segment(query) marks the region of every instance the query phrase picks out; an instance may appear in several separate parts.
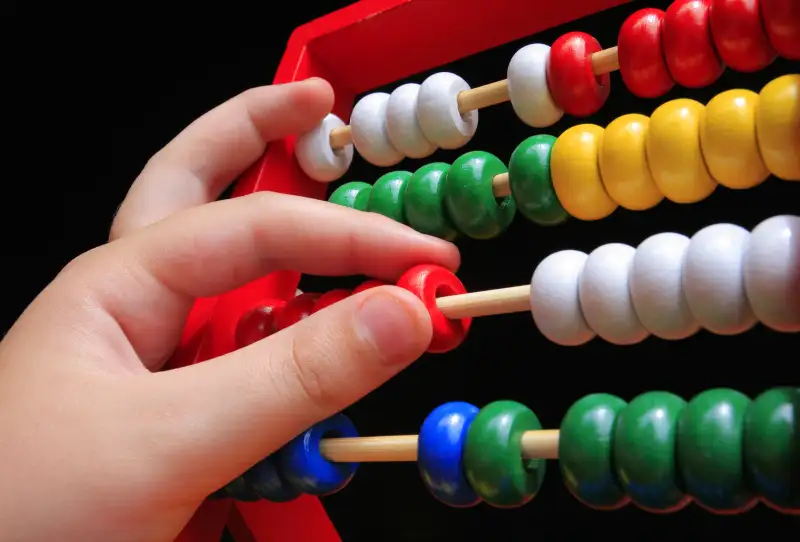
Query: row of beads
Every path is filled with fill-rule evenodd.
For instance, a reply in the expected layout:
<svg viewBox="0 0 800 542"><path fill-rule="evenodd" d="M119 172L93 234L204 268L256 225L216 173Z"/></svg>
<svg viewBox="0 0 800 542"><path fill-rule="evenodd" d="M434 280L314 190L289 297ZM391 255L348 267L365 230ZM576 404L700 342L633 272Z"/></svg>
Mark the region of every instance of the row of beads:
<svg viewBox="0 0 800 542"><path fill-rule="evenodd" d="M382 214L396 221L410 226L417 231L451 241L461 234L477 239L490 239L498 236L509 227L517 211L516 200L510 195L498 200L492 191L492 178L509 171L499 158L489 153L481 151L471 151L457 158L452 165L438 162L425 165L413 173L406 171L393 171L382 176L372 185L357 181L343 184L329 196L330 202L358 210Z"/></svg>
<svg viewBox="0 0 800 542"><path fill-rule="evenodd" d="M697 88L711 85L722 75L726 66L738 72L753 72L766 68L779 56L792 60L800 60L800 6L791 0L676 0L664 11L648 8L637 11L624 22L618 35L618 55L620 74L625 85L635 95L646 98L654 98L664 95L676 84L689 88Z"/></svg>
<svg viewBox="0 0 800 542"><path fill-rule="evenodd" d="M776 216L760 223L752 232L733 224L716 224L703 228L690 238L677 233L662 233L649 237L636 247L618 243L605 244L588 254L573 250L560 251L545 258L534 271L531 282L530 300L533 319L540 332L551 341L568 347L584 344L597 336L615 345L638 344L652 334L667 341L689 338L703 328L717 335L734 335L746 332L758 323L780 332L800 332L800 216Z"/></svg>
<svg viewBox="0 0 800 542"><path fill-rule="evenodd" d="M800 180L800 75L786 75L769 82L759 93L738 89L718 93L706 106L689 99L670 100L656 109L650 117L639 114L623 115L604 128L588 123L569 128L559 137L538 134L523 141L512 153L508 168L496 156L480 151L467 152L450 165L438 162L423 166L415 172L395 171L383 175L373 186L359 181L343 184L328 197L331 202L359 210L379 213L427 234L453 241L459 232L477 240L498 237L511 223L518 209L528 219L540 225L556 225L571 215L582 220L597 220L608 216L618 207L636 211L651 209L665 198L679 204L695 203L711 195L719 184L732 189L754 188L772 175L785 180ZM507 172L511 195L497 199L492 180Z"/></svg>
<svg viewBox="0 0 800 542"><path fill-rule="evenodd" d="M723 388L704 391L688 402L669 392L647 392L627 403L614 395L597 393L583 397L569 408L560 425L558 447L559 466L568 491L583 504L598 510L616 510L632 502L648 512L665 513L681 510L693 501L715 514L744 513L760 501L785 514L800 514L800 482L795 474L800 433L795 425L800 403L800 388L773 388L752 400L738 391ZM466 402L452 402L439 406L424 419L418 438L417 462L423 484L434 497L450 507L472 507L482 502L503 508L523 506L537 495L546 474L546 460L522 458L522 434L543 429L536 413L516 401L497 401L480 409ZM325 458L320 449L321 438L357 436L354 425L340 413L302 433L272 457L263 460L223 490L225 495L240 499L288 500L302 493L326 496L347 486L359 464L334 462Z"/></svg>
<svg viewBox="0 0 800 542"><path fill-rule="evenodd" d="M321 455L319 447L322 438L338 437L345 438L358 436L355 426L349 418L343 414L339 413L317 424L292 440L274 454L263 459L212 496L219 498L231 498L242 501L252 501L265 500L275 502L288 502L304 494L320 496L336 493L345 487L354 475L357 465L345 463L333 463L328 461Z"/></svg>
<svg viewBox="0 0 800 542"><path fill-rule="evenodd" d="M235 330L235 343L237 348L242 348L256 342L290 326L330 305L350 296L383 284L383 282L372 279L361 284L352 291L341 289L332 290L324 294L299 292L294 298L288 301L276 299L265 299L259 302L256 308L247 312L240 317Z"/></svg>
<svg viewBox="0 0 800 542"><path fill-rule="evenodd" d="M563 346L579 346L597 337L618 345L638 344L651 335L667 340L685 339L704 329L719 335L733 335L746 332L758 323L780 332L800 332L800 263L798 256L800 216L775 216L762 222L751 232L732 224L715 224L702 229L690 238L677 233L662 233L649 237L636 247L618 243L605 244L588 254L574 250L558 251L541 261L533 273L530 286L530 307L534 323L548 340ZM420 298L428 309L433 331L428 353L444 353L455 349L466 339L473 318L449 319L437 307L437 297L466 294L466 288L451 271L435 265L417 265L403 274L396 284ZM276 321L269 332L282 329L319 310L350 295L347 290L334 290L323 295L303 294L291 300L276 312L276 306L261 308L241 319L237 333L239 347L266 336L264 320ZM383 283L372 280L357 288L354 293Z"/></svg>
<svg viewBox="0 0 800 542"><path fill-rule="evenodd" d="M661 513L672 512L685 508L692 500L710 512L727 515L745 512L761 501L784 513L800 514L800 484L796 472L800 432L796 426L800 409L800 388L774 388L752 400L740 392L729 389L713 389L700 393L689 401L667 392L644 393L628 403L612 394L595 394L582 398L569 409L561 424L559 443L560 468L567 488L578 500L590 507L603 510L616 510L632 502L646 511Z"/></svg>
<svg viewBox="0 0 800 542"><path fill-rule="evenodd" d="M727 65L736 70L746 72L764 69L779 55L789 59L800 59L800 7L791 0L677 0L665 11L648 8L637 11L628 18L620 29L617 50L619 67L624 84L637 96L652 98L666 94L676 83L689 88L708 86L718 79ZM331 147L330 133L345 126L340 117L330 114L313 130L298 138L295 151L298 162L308 177L321 182L331 182L345 174L353 160L353 146L369 163L384 167L395 165L405 157L420 159L429 156L438 149L459 149L473 137L478 125L478 111L474 109L463 113L459 110L458 94L471 88L464 79L453 73L441 72L428 77L422 84L411 83L400 86L390 94L381 92L369 94L357 102L351 114L350 126L353 144L335 149ZM595 75L591 56L602 49L596 39L582 32L571 32L558 38L552 45L532 44L522 48L512 57L507 70L508 99L519 118L532 127L548 127L559 121L565 112L577 117L587 117L599 111L610 94L610 74Z"/></svg>

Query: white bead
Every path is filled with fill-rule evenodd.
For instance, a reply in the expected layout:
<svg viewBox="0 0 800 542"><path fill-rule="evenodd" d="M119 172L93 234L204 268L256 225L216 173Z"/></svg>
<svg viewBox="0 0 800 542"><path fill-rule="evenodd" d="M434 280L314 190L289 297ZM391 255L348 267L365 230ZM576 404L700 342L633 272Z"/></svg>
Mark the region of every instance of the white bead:
<svg viewBox="0 0 800 542"><path fill-rule="evenodd" d="M389 139L396 150L409 158L424 158L431 155L437 147L427 140L419 124L417 116L417 104L420 85L413 83L409 83L400 86L390 94L386 110L386 126Z"/></svg>
<svg viewBox="0 0 800 542"><path fill-rule="evenodd" d="M604 340L617 345L632 345L642 341L648 337L649 333L639 320L632 302L629 289L629 278L635 251L633 247L616 242L599 247L590 253L579 281L579 295L584 317L591 328Z"/></svg>
<svg viewBox="0 0 800 542"><path fill-rule="evenodd" d="M690 309L701 326L713 333L721 335L733 335L745 332L754 326L757 321L750 307L745 291L743 275L743 257L750 233L739 226L728 224L716 224L702 229L691 238L684 260L683 281L684 290Z"/></svg>
<svg viewBox="0 0 800 542"><path fill-rule="evenodd" d="M683 289L682 280L684 255L691 241L688 237L675 233L662 233L649 237L637 247L633 261L630 279L630 292L634 307L641 322L653 335L666 340L676 340L688 338L700 330L700 326L689 308Z"/></svg>
<svg viewBox="0 0 800 542"><path fill-rule="evenodd" d="M522 121L533 127L548 127L559 121L563 115L563 110L559 108L553 99L547 83L547 66L550 55L550 46L538 43L525 46L516 52L510 61L507 72L508 86L510 101L515 112Z"/></svg>
<svg viewBox="0 0 800 542"><path fill-rule="evenodd" d="M355 105L351 114L350 122L353 142L360 155L368 162L374 165L384 167L395 165L403 159L403 154L394 148L388 136L386 124L386 110L390 94L384 93L372 93L361 98Z"/></svg>
<svg viewBox="0 0 800 542"><path fill-rule="evenodd" d="M745 287L751 308L759 320L765 325L777 331L786 332L800 332L800 216L777 216L761 222L751 233L744 256L744 273Z"/></svg>
<svg viewBox="0 0 800 542"><path fill-rule="evenodd" d="M455 74L447 72L439 72L428 77L422 84L418 96L417 115L420 126L427 139L432 143L443 149L456 149L468 143L475 133L478 125L478 110L473 110L460 115L457 99L459 93L471 89L465 80Z"/></svg>
<svg viewBox="0 0 800 542"><path fill-rule="evenodd" d="M295 156L301 168L311 179L325 183L333 181L343 176L351 165L353 157L353 145L349 144L339 149L334 150L330 144L330 133L335 129L342 128L346 125L340 118L333 114L328 114L314 129L298 137L295 144Z"/></svg>
<svg viewBox="0 0 800 542"><path fill-rule="evenodd" d="M530 302L533 319L537 327L546 338L555 343L564 346L577 346L588 342L594 338L595 334L588 326L581 311L578 290L578 281L588 256L582 252L571 250L565 250L553 254L544 259L537 267L532 277L531 284Z"/></svg>

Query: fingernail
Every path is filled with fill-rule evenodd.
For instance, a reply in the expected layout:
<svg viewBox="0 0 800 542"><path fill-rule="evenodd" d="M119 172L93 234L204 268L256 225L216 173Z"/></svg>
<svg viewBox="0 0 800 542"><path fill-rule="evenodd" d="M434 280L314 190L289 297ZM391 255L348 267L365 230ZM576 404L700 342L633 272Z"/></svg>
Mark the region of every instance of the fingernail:
<svg viewBox="0 0 800 542"><path fill-rule="evenodd" d="M362 339L371 343L381 355L382 360L388 365L406 365L421 354L421 330L416 321L417 315L413 308L401 299L405 294L412 296L407 292L398 292L397 296L381 292L375 292L362 305L357 315L357 332Z"/></svg>

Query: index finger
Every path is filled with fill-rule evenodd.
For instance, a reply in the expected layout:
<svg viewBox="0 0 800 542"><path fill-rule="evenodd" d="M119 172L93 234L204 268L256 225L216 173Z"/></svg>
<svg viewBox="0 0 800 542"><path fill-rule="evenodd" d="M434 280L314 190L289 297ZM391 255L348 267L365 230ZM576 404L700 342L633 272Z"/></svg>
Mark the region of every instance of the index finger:
<svg viewBox="0 0 800 542"><path fill-rule="evenodd" d="M381 215L354 210L324 201L268 192L259 193L217 202L184 211L114 242L100 247L84 257L82 263L60 277L61 287L77 295L93 299L125 329L126 337L143 356L148 366L161 362L174 347L194 298L212 297L232 290L274 271L291 270L307 274L332 276L363 275L393 281L410 268L421 263L437 264L455 271L460 263L459 251L453 244L421 233Z"/></svg>
<svg viewBox="0 0 800 542"><path fill-rule="evenodd" d="M328 83L318 78L305 81L250 89L210 111L192 123L162 149L152 157L131 187L114 220L109 239L114 240L181 210L216 200L231 182L262 155L269 141L307 131L320 122L333 106L333 91Z"/></svg>

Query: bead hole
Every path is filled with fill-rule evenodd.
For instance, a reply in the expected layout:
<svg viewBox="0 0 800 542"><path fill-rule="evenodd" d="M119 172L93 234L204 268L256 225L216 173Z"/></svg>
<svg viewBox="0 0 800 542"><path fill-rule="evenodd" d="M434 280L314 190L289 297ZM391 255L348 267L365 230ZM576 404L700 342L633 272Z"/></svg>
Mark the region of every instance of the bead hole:
<svg viewBox="0 0 800 542"><path fill-rule="evenodd" d="M448 284L441 284L437 286L434 292L434 298L446 297L459 294L453 287Z"/></svg>

